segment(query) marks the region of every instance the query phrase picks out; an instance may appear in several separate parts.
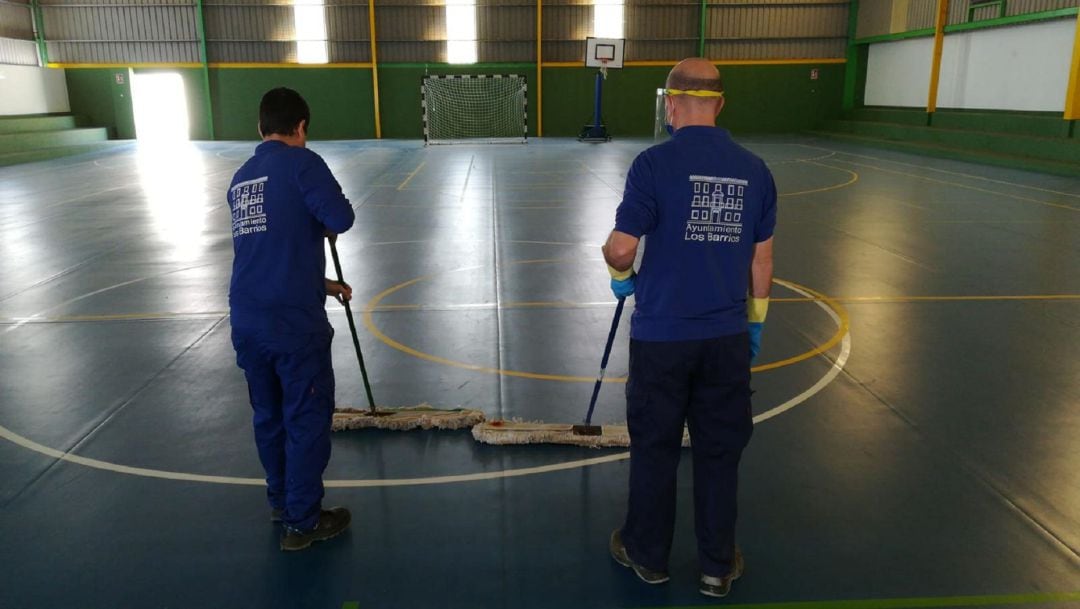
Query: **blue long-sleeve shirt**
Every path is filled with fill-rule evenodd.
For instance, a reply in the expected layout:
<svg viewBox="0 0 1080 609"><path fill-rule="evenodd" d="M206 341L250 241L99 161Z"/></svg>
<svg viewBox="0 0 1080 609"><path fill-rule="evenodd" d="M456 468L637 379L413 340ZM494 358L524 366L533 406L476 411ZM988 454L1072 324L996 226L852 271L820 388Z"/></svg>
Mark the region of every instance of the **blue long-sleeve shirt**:
<svg viewBox="0 0 1080 609"><path fill-rule="evenodd" d="M324 232L343 233L351 227L355 217L351 205L322 158L310 150L271 140L258 145L254 155L234 175L227 197L231 211L234 258L229 300L233 328L278 334L328 334L330 330L325 310L325 273Z"/></svg>

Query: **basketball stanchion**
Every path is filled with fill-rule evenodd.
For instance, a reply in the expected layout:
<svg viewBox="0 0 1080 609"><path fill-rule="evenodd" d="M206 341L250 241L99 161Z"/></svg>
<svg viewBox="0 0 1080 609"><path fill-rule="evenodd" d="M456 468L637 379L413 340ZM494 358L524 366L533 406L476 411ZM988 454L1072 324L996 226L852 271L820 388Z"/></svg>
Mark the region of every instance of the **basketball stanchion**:
<svg viewBox="0 0 1080 609"><path fill-rule="evenodd" d="M601 143L610 141L611 137L602 119L602 93L603 83L607 77L609 69L618 69L622 67L624 42L622 39L603 39L589 37L586 41L586 67L594 67L598 68L595 78L595 89L593 115L592 123L584 126L578 138L580 142Z"/></svg>

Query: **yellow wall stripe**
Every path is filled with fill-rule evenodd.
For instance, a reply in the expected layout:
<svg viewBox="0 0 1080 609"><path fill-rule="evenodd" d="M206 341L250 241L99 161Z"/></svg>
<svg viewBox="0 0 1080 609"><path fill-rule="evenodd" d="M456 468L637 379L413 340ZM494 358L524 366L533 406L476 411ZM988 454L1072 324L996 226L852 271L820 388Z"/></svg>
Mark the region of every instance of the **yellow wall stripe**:
<svg viewBox="0 0 1080 609"><path fill-rule="evenodd" d="M130 68L139 69L149 68L160 69L187 69L191 68L202 69L203 63L176 62L170 63L163 62L159 63L139 62L131 63L50 63L46 66L50 68L69 69L126 69Z"/></svg>
<svg viewBox="0 0 1080 609"><path fill-rule="evenodd" d="M846 64L846 58L826 58L792 59L749 60L710 60L716 66L744 66L767 65L791 65ZM624 67L666 67L676 65L680 60L651 60L649 61L624 61ZM584 61L574 61L572 62L544 62L542 67L549 68L578 67L585 67Z"/></svg>
<svg viewBox="0 0 1080 609"><path fill-rule="evenodd" d="M358 62L315 64L278 63L210 62L208 67L218 69L350 69L371 69L376 67L378 63L368 62ZM158 69L181 68L202 68L202 63L174 62L149 63L141 62L131 63L49 63L46 67L68 69L91 68L154 68ZM845 58L817 58L811 59L739 60L718 60L710 62L718 66L793 65L809 65L842 64L847 63ZM661 60L659 61L629 61L624 63L624 67L656 67L675 66L680 60ZM570 62L541 62L541 68L582 68L586 65L580 60ZM442 64L432 64L436 67L450 67Z"/></svg>
<svg viewBox="0 0 1080 609"><path fill-rule="evenodd" d="M209 66L213 68L232 69L257 69L278 68L301 69L335 69L358 68L371 69L374 63L368 62L348 62L338 63L316 64L282 63L246 63L220 62L218 63L210 63Z"/></svg>

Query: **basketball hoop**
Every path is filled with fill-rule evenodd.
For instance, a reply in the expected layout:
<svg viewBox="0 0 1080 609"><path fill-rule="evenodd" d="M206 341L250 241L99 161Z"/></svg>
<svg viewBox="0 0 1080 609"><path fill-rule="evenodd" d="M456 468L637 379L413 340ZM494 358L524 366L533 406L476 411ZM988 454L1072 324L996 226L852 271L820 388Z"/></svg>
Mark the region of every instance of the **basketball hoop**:
<svg viewBox="0 0 1080 609"><path fill-rule="evenodd" d="M611 139L603 122L601 114L602 104L602 86L607 77L609 69L616 70L623 67L625 39L606 39L590 37L586 39L585 67L599 69L595 74L593 120L592 124L586 125L582 130L578 139L585 142L607 142Z"/></svg>

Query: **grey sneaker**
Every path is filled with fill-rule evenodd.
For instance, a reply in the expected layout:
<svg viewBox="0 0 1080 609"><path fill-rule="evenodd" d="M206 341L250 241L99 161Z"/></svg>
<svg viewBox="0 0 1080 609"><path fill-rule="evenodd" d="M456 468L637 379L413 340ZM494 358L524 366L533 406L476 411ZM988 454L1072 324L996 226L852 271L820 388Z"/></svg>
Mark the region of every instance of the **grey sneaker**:
<svg viewBox="0 0 1080 609"><path fill-rule="evenodd" d="M270 516L270 523L279 523L283 521L284 510L277 508L272 508Z"/></svg>
<svg viewBox="0 0 1080 609"><path fill-rule="evenodd" d="M665 572L653 571L643 566L633 562L628 555L621 539L620 529L616 529L611 535L610 539L609 548L611 555L616 562L625 567L631 568L641 580L649 584L661 584L670 580L669 575Z"/></svg>
<svg viewBox="0 0 1080 609"><path fill-rule="evenodd" d="M330 539L338 535L347 528L351 520L350 512L344 507L334 507L326 510L322 510L315 528L308 532L304 532L286 527L285 532L280 541L280 548L284 551L294 551L306 549L314 542Z"/></svg>
<svg viewBox="0 0 1080 609"><path fill-rule="evenodd" d="M731 586L733 581L738 579L743 574L744 568L744 559L740 548L736 545L734 558L731 572L727 575L722 577L718 577L701 574L699 590L701 594L712 597L721 598L725 597L730 592Z"/></svg>

